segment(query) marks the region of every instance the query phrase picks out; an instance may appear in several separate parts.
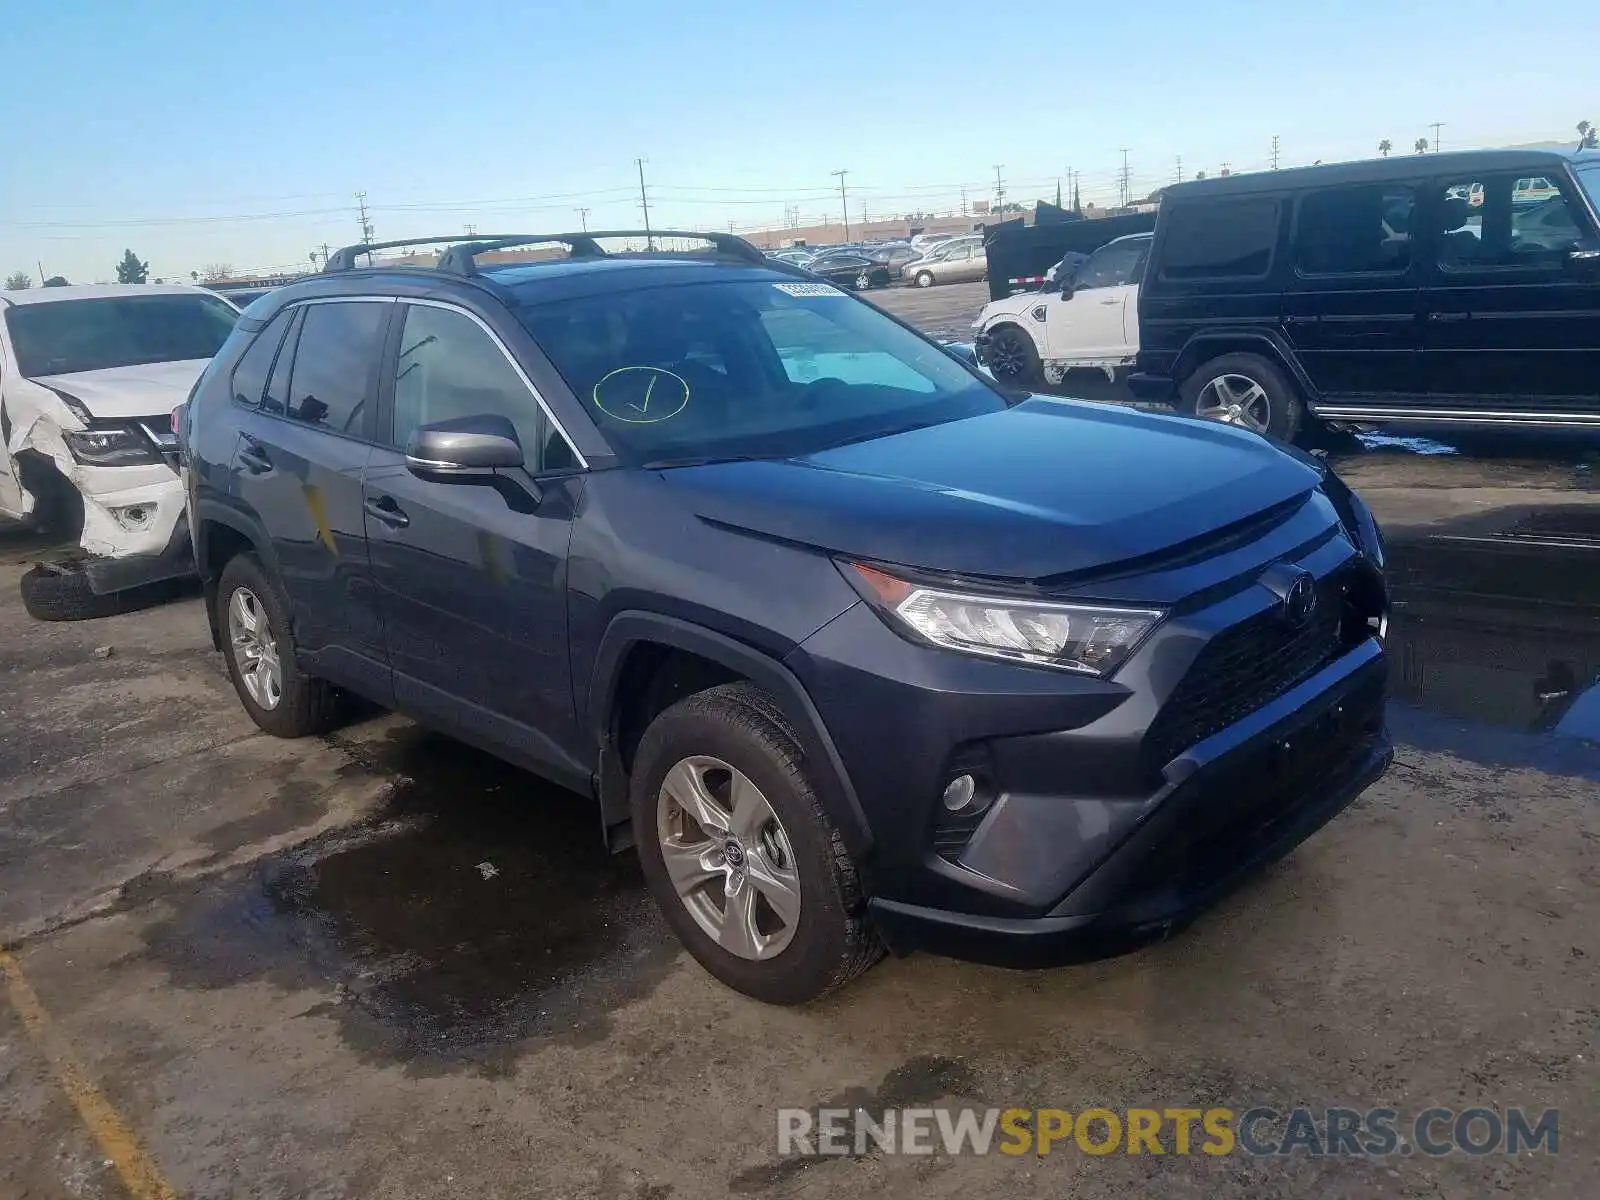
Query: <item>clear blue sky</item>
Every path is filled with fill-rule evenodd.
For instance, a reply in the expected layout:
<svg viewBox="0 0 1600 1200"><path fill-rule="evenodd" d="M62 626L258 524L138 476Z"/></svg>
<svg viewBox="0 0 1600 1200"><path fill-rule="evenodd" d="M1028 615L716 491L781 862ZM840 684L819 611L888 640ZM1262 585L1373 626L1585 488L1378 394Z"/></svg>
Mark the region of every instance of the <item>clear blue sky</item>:
<svg viewBox="0 0 1600 1200"><path fill-rule="evenodd" d="M852 215L953 207L964 183L973 197L991 196L998 162L1013 200L1048 195L1068 165L1082 172L1085 199L1112 199L1123 147L1129 147L1135 193L1171 180L1179 153L1186 170L1264 167L1277 134L1286 164L1371 155L1384 136L1402 152L1440 120L1445 148L1569 138L1580 117L1600 121L1600 71L1562 53L1567 42L1593 40L1593 5L1546 0L1532 23L1487 0L1290 3L1262 0L959 4L943 0L779 0L673 4L610 0L560 6L499 1L237 0L12 0L0 16L7 52L0 93L0 273L44 268L82 282L108 277L126 245L170 278L218 261L243 269L303 264L312 246L358 240L354 193L366 190L378 236L575 226L584 204L592 227L637 223L635 156L645 156L656 226L780 223L787 203L806 216L839 211L831 171L848 167Z"/></svg>

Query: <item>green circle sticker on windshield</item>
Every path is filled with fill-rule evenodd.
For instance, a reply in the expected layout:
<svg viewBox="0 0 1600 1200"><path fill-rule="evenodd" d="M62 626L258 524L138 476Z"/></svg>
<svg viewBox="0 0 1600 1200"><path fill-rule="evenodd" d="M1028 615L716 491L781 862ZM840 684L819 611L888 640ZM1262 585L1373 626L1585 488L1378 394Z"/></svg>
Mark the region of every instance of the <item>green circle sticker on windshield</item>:
<svg viewBox="0 0 1600 1200"><path fill-rule="evenodd" d="M611 371L595 384L592 395L595 406L612 418L626 423L647 424L665 421L681 413L689 403L690 387L682 377L666 369L652 366L626 366Z"/></svg>

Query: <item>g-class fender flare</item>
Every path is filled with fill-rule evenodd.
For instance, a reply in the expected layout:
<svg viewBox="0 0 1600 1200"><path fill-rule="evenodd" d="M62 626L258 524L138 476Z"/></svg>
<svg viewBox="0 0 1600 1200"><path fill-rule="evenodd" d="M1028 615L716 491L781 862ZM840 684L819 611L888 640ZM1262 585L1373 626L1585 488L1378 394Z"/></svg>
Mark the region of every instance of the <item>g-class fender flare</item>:
<svg viewBox="0 0 1600 1200"><path fill-rule="evenodd" d="M1290 374L1308 405L1314 405L1320 396L1284 337L1276 330L1257 327L1207 329L1192 336L1179 353L1172 368L1171 377L1175 387L1181 388L1182 382L1205 362L1226 353L1255 353L1274 361Z"/></svg>
<svg viewBox="0 0 1600 1200"><path fill-rule="evenodd" d="M821 803L858 862L872 847L872 834L857 795L835 745L817 709L799 680L782 662L759 650L704 626L648 611L630 610L616 614L602 636L594 661L584 725L602 748L609 743L611 717L628 652L641 643L664 645L703 657L751 681L773 697L800 740ZM628 818L627 794L619 795L603 784L597 788L608 828Z"/></svg>

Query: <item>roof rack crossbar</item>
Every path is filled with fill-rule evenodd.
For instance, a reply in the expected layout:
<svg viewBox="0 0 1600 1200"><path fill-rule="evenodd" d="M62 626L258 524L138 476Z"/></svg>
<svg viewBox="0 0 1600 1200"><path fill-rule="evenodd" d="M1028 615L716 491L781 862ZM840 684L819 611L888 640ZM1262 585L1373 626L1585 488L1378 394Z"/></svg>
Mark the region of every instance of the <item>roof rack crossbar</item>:
<svg viewBox="0 0 1600 1200"><path fill-rule="evenodd" d="M764 266L768 261L757 247L736 235L711 232L636 229L632 230L568 232L527 234L465 234L357 244L340 248L329 255L323 268L325 272L340 272L355 269L357 258L376 250L448 244L449 248L440 256L436 270L461 275L478 275L475 257L485 252L546 242L565 244L574 257L603 257L608 254L596 241L600 238L645 238L649 244L656 238L692 239L709 243L717 254Z"/></svg>

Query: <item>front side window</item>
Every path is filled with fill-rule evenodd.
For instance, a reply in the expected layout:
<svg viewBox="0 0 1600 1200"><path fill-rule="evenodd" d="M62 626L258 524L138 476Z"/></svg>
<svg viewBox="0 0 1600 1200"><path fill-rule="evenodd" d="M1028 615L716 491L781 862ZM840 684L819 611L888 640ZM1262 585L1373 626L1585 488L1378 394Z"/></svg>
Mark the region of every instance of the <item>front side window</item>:
<svg viewBox="0 0 1600 1200"><path fill-rule="evenodd" d="M522 320L621 457L633 463L804 454L849 442L1004 409L1004 399L940 349L873 308L822 282L725 280L547 302L522 308Z"/></svg>
<svg viewBox="0 0 1600 1200"><path fill-rule="evenodd" d="M355 436L363 436L373 366L382 351L383 336L390 305L374 302L333 302L306 305L288 386L287 416L293 419Z"/></svg>
<svg viewBox="0 0 1600 1200"><path fill-rule="evenodd" d="M1415 200L1412 188L1390 184L1350 186L1309 193L1301 199L1295 238L1295 265L1302 274L1402 273L1410 267Z"/></svg>
<svg viewBox="0 0 1600 1200"><path fill-rule="evenodd" d="M392 443L403 449L417 427L450 419L487 415L504 416L515 427L529 471L576 465L569 447L546 419L535 398L496 341L466 314L433 306L407 305L395 369Z"/></svg>
<svg viewBox="0 0 1600 1200"><path fill-rule="evenodd" d="M1443 187L1437 210L1436 258L1442 272L1518 269L1558 269L1570 251L1584 242L1579 216L1559 189L1549 187L1546 180L1528 180L1505 176L1469 181L1449 181ZM1474 204L1469 197L1481 193L1481 202ZM1543 189L1530 186L1537 183L1548 185Z"/></svg>
<svg viewBox="0 0 1600 1200"><path fill-rule="evenodd" d="M1085 290L1127 285L1135 282L1149 244L1146 239L1134 242L1116 243L1100 248L1080 267L1073 281L1074 290Z"/></svg>
<svg viewBox="0 0 1600 1200"><path fill-rule="evenodd" d="M239 314L232 306L212 296L189 294L131 295L13 305L7 309L5 317L20 373L29 378L166 362L211 359L227 338Z"/></svg>
<svg viewBox="0 0 1600 1200"><path fill-rule="evenodd" d="M1162 278L1175 280L1264 278L1270 270L1279 227L1279 205L1275 199L1247 199L1232 201L1215 201L1174 206L1166 221L1161 270Z"/></svg>
<svg viewBox="0 0 1600 1200"><path fill-rule="evenodd" d="M1593 162L1577 169L1576 174L1581 184L1589 197L1590 203L1596 212L1600 212L1600 162Z"/></svg>

